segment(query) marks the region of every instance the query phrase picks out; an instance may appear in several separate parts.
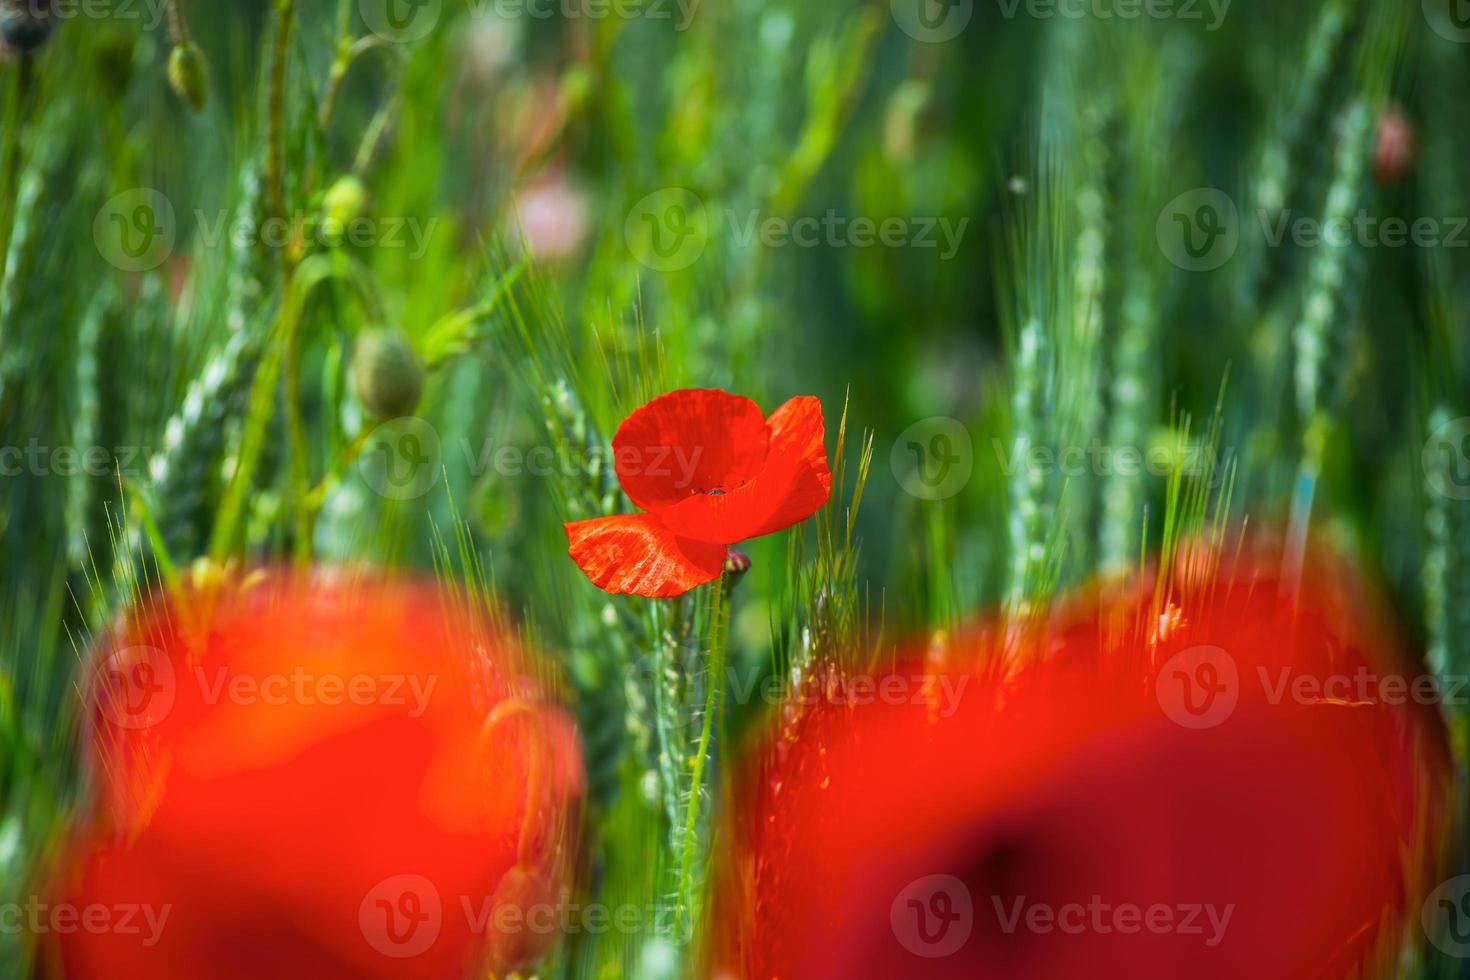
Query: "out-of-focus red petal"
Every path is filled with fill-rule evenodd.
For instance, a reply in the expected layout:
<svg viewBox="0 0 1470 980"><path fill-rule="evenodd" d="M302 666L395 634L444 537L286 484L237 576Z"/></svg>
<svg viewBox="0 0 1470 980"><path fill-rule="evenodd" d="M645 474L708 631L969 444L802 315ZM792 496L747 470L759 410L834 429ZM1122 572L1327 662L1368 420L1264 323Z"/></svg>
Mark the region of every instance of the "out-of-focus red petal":
<svg viewBox="0 0 1470 980"><path fill-rule="evenodd" d="M831 475L826 454L824 424L820 400L811 396L799 396L788 401L774 412L767 423L770 447L765 468L750 482L728 486L723 493L694 495L671 507L658 511L659 519L680 536L729 544L782 530L809 517L827 501L830 495Z"/></svg>
<svg viewBox="0 0 1470 980"><path fill-rule="evenodd" d="M645 510L657 510L708 490L722 488L750 480L759 472L767 456L767 426L759 406L750 399L716 389L684 389L663 394L634 411L621 424L613 440L614 465L624 491L637 506Z"/></svg>
<svg viewBox="0 0 1470 980"><path fill-rule="evenodd" d="M1018 640L1032 665L1003 677L966 659L993 666L1007 639L1003 624L959 645L960 664L941 671L921 657L877 678L843 677L844 687L810 674L806 710L772 740L738 786L730 808L730 845L721 868L713 973L749 977L1110 978L1369 976L1393 958L1405 915L1418 913L1444 832L1449 770L1443 731L1433 705L1406 700L1389 681L1419 672L1346 567L1313 557L1297 590L1285 586L1277 556L1247 561L1198 587L1091 597L1038 636ZM1370 695L1317 697L1315 682L1361 679ZM1205 671L1192 658L1209 648L1225 652ZM1132 623L1140 632L1108 635L1116 622Z"/></svg>
<svg viewBox="0 0 1470 980"><path fill-rule="evenodd" d="M649 597L670 597L680 595L721 575L726 550L724 546L681 539L650 515L619 515L565 524L571 556L594 584L613 594L629 593Z"/></svg>
<svg viewBox="0 0 1470 980"><path fill-rule="evenodd" d="M48 899L54 908L110 909L117 928L53 930L40 937L54 977L140 979L160 976L347 980L484 975L492 938L459 908L491 906L512 869L527 866L559 885L567 880L567 844L583 780L574 729L565 714L540 702L518 645L487 619L463 609L436 588L387 579L319 572L306 576L268 574L256 584L167 597L131 613L101 640L87 680L85 756L100 811L83 815L57 856Z"/></svg>

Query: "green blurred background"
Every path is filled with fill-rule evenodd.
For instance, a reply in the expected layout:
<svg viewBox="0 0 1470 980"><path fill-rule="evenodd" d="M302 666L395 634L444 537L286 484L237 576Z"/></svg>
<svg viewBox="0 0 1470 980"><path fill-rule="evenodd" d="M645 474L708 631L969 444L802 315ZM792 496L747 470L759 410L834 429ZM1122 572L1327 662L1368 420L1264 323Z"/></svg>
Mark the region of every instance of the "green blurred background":
<svg viewBox="0 0 1470 980"><path fill-rule="evenodd" d="M629 409L670 387L721 387L753 396L768 411L795 393L821 397L832 447L845 412L844 485L822 527L761 540L733 603L729 655L756 677L802 667L824 651L848 655L1125 569L1166 541L1215 519L1320 528L1387 585L1408 630L1445 674L1470 663L1467 539L1466 130L1469 36L1452 2L1012 0L694 0L619 4L470 0L182 4L200 60L179 64L180 29L155 0L115 0L62 15L49 44L1 58L0 229L6 256L0 302L0 510L0 882L19 883L79 790L72 765L71 683L91 636L135 590L191 573L192 562L369 562L483 577L541 647L582 718L603 832L651 870L598 869L608 888L661 893L669 825L682 825L691 789L664 758L698 731L703 615L692 600L663 609L598 594L566 559L562 520L627 509L607 468L606 439ZM564 955L567 972L657 971L632 941ZM353 360L366 331L388 329L412 351L370 383ZM260 382L284 320L295 329L294 383ZM1419 243L1392 245L1388 219L1430 221ZM1352 231L1314 242L1312 225L1336 218ZM732 704L734 733L767 706ZM0 935L0 962L21 963L17 937ZM392 396L422 368L422 398Z"/></svg>

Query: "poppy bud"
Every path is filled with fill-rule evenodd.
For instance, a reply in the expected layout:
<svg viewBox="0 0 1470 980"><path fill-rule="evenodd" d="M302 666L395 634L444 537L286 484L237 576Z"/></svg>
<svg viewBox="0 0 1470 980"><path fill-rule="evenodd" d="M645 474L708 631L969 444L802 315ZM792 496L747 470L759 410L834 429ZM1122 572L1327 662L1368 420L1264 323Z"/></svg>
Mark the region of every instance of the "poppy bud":
<svg viewBox="0 0 1470 980"><path fill-rule="evenodd" d="M500 936L501 923L525 921L531 903L555 902L566 888L582 774L575 732L563 713L539 701L515 640L432 585L316 573L274 575L192 588L128 614L100 643L86 690L85 762L100 799L63 844L48 888L57 907L134 909L137 928L58 931L44 936L50 976L128 980L162 976L270 976L281 980L484 976L492 964L532 965L556 934Z"/></svg>
<svg viewBox="0 0 1470 980"><path fill-rule="evenodd" d="M537 868L518 865L510 870L501 880L492 899L492 908L516 910L490 931L488 969L491 976L500 977L521 972L534 965L543 957L555 940L562 910L561 905L560 885Z"/></svg>
<svg viewBox="0 0 1470 980"><path fill-rule="evenodd" d="M355 175L349 174L338 179L326 190L322 202L322 230L329 240L335 243L345 234L352 223L363 214L366 206L366 191L361 180Z"/></svg>
<svg viewBox="0 0 1470 980"><path fill-rule="evenodd" d="M1416 141L1413 125L1398 107L1389 106L1378 120L1374 152L1374 169L1379 183L1388 186L1396 184L1404 178L1412 167L1416 151Z"/></svg>
<svg viewBox="0 0 1470 980"><path fill-rule="evenodd" d="M55 20L52 0L0 0L0 37L13 49L23 52L34 51L45 43L53 33Z"/></svg>
<svg viewBox="0 0 1470 980"><path fill-rule="evenodd" d="M739 549L731 548L727 552L724 568L725 575L738 579L750 570L752 566L752 561L749 555Z"/></svg>
<svg viewBox="0 0 1470 980"><path fill-rule="evenodd" d="M194 41L187 41L174 47L171 52L167 70L169 82L175 93L196 111L202 110L207 101L208 89L207 63L201 48Z"/></svg>
<svg viewBox="0 0 1470 980"><path fill-rule="evenodd" d="M354 390L360 403L373 416L381 420L410 415L418 405L424 384L424 370L410 343L400 330L388 328L364 331L357 339L351 368Z"/></svg>

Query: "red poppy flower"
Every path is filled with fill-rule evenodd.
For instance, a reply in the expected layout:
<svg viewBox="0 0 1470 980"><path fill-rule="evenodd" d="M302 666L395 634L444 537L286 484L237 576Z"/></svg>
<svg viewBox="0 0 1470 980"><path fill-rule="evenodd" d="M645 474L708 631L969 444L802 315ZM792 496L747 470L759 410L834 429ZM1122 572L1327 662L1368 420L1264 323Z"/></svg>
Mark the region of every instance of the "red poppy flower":
<svg viewBox="0 0 1470 980"><path fill-rule="evenodd" d="M781 530L807 518L829 499L831 482L820 401L808 395L790 399L767 418L751 399L714 389L687 389L667 393L638 408L621 424L613 440L614 465L623 489L632 502L647 513L579 521L566 524L571 556L593 583L613 594L630 593L652 597L677 596L720 576L728 545Z"/></svg>
<svg viewBox="0 0 1470 980"><path fill-rule="evenodd" d="M979 977L1282 978L1389 975L1407 911L1418 912L1444 827L1448 763L1436 707L1410 693L1417 672L1343 566L1313 558L1296 599L1285 598L1276 562L1251 562L1170 602L1152 584L1127 596L1097 596L1065 611L1044 637L1008 638L1001 626L977 631L963 645L980 663L995 664L1003 645L1034 663L1001 677L993 667L935 672L919 660L869 683L817 684L821 697L762 751L738 785L715 913L714 972L749 978Z"/></svg>
<svg viewBox="0 0 1470 980"><path fill-rule="evenodd" d="M197 591L149 606L120 625L101 645L87 695L86 757L99 802L64 847L52 881L50 909L95 924L70 928L43 915L39 930L55 975L73 978L356 978L484 976L533 964L552 941L550 930L503 929L505 905L558 907L566 884L568 833L582 778L575 732L560 713L539 703L511 641L431 587L392 582L281 576L215 596Z"/></svg>

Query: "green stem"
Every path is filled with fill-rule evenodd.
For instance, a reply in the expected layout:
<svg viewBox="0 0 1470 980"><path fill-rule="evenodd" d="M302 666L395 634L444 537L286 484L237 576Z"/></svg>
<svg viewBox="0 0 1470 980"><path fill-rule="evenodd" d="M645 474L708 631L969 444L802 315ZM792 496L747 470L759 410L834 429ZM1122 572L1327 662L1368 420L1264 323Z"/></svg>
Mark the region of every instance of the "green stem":
<svg viewBox="0 0 1470 980"><path fill-rule="evenodd" d="M711 599L710 655L706 684L705 708L697 751L693 760L690 796L685 823L681 862L677 935L692 935L695 867L702 855L698 846L700 805L714 724L721 707L728 643L728 619L729 599L734 580L733 576L724 573L717 584Z"/></svg>
<svg viewBox="0 0 1470 980"><path fill-rule="evenodd" d="M22 153L22 136L26 126L34 69L32 57L29 53L21 53L16 78L6 109L3 131L3 173L3 188L0 192L0 200L5 207L0 216L0 283L4 282L10 242L16 213L20 182L19 177Z"/></svg>
<svg viewBox="0 0 1470 980"><path fill-rule="evenodd" d="M211 542L210 558L222 562L234 546L236 533L274 409L274 398L283 363L295 357L288 352L294 344L297 328L308 296L316 285L332 277L335 270L327 256L314 256L302 264L300 271L287 286L271 339L257 371L233 477L222 499ZM294 500L309 510L310 486L293 488ZM299 407L288 384L288 412L294 411L299 425ZM293 465L297 445L293 439ZM304 429L301 446L304 450Z"/></svg>
<svg viewBox="0 0 1470 980"><path fill-rule="evenodd" d="M267 132L266 193L267 213L273 218L285 220L284 159L284 122L285 82L289 41L295 14L295 0L277 0L267 100L268 106ZM287 253L284 249L281 255L285 263Z"/></svg>
<svg viewBox="0 0 1470 980"><path fill-rule="evenodd" d="M297 565L304 568L309 565L312 555L313 519L309 454L300 402L300 372L299 329L300 315L291 317L287 324L284 339L284 392L291 465L291 490L292 506L295 520L294 553Z"/></svg>
<svg viewBox="0 0 1470 980"><path fill-rule="evenodd" d="M354 55L354 40L351 34L351 14L352 0L339 0L336 49L322 98L319 116L319 125L324 133L329 127L334 113L341 86Z"/></svg>
<svg viewBox="0 0 1470 980"><path fill-rule="evenodd" d="M175 46L185 46L192 39L183 7L184 0L166 0L165 12L168 35Z"/></svg>

